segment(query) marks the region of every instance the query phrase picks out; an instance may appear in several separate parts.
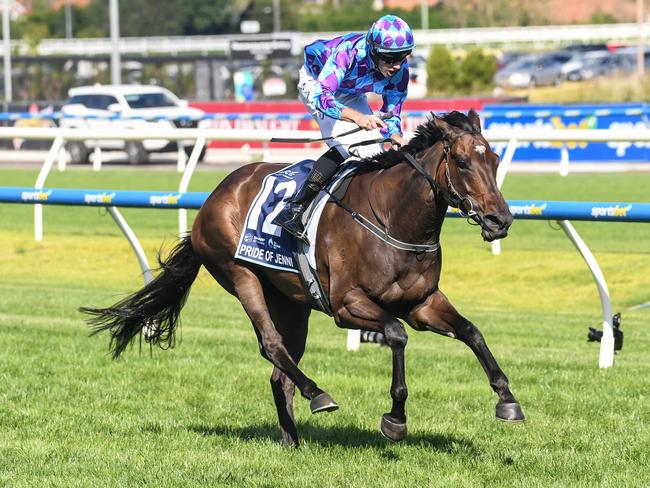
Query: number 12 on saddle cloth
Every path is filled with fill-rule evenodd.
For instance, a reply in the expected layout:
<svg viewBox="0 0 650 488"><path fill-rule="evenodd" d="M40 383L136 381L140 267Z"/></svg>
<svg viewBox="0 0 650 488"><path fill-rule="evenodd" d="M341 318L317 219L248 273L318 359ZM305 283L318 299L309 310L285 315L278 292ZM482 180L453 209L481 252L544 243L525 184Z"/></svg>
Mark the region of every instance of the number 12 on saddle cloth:
<svg viewBox="0 0 650 488"><path fill-rule="evenodd" d="M246 217L235 257L259 265L276 269L298 273L299 272L295 256L297 249L297 240L279 226L272 223L279 212L283 209L285 201L296 193L297 189L303 185L314 163L314 160L304 160L265 177L260 191L253 201Z"/></svg>

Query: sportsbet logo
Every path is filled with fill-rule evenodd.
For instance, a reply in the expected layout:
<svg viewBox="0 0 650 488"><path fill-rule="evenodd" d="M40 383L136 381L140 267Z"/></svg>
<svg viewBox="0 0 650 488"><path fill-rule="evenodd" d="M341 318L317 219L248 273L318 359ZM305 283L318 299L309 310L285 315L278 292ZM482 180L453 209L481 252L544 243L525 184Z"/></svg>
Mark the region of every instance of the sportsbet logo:
<svg viewBox="0 0 650 488"><path fill-rule="evenodd" d="M114 196L115 198L115 193L108 194L106 193L96 193L92 194L84 194L84 202L89 204L94 203L108 203L108 204L112 203Z"/></svg>
<svg viewBox="0 0 650 488"><path fill-rule="evenodd" d="M21 200L26 201L48 201L51 191L44 192L40 191L27 191L21 193Z"/></svg>
<svg viewBox="0 0 650 488"><path fill-rule="evenodd" d="M602 207L592 207L591 215L596 218L601 217L620 217L624 218L628 216L628 212L632 209L632 204L624 207L617 205L616 206Z"/></svg>
<svg viewBox="0 0 650 488"><path fill-rule="evenodd" d="M171 195L173 194L167 194L169 195L151 196L149 200L151 205L177 205L179 200L181 196L180 194Z"/></svg>
<svg viewBox="0 0 650 488"><path fill-rule="evenodd" d="M548 204L539 205L531 204L529 205L514 205L510 206L510 211L513 216L520 215L537 215L541 216L546 208Z"/></svg>

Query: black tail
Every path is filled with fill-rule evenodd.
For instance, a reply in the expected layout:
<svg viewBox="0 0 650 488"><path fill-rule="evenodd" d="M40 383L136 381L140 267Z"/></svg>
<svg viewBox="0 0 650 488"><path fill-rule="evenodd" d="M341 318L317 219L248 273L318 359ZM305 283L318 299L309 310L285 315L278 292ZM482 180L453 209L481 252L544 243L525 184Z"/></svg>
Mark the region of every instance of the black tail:
<svg viewBox="0 0 650 488"><path fill-rule="evenodd" d="M115 359L123 352L135 336L145 329L146 340L163 348L173 347L175 330L179 322L179 315L199 270L201 263L192 248L190 237L188 236L181 240L164 262L159 258L161 272L149 283L140 290L111 307L100 309L81 307L79 311L95 316L87 321L93 329L93 335L103 331L110 331L111 337L110 347Z"/></svg>

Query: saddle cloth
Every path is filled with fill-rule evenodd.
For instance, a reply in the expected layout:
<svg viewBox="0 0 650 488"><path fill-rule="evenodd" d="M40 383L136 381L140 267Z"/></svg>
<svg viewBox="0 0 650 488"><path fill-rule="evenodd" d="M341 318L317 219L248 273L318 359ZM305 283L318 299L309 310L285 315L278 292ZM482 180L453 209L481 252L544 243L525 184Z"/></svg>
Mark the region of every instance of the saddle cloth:
<svg viewBox="0 0 650 488"><path fill-rule="evenodd" d="M245 220L235 258L247 261L262 266L285 271L300 273L298 262L298 254L305 256L310 266L315 270L315 245L303 243L272 222L285 205L286 200L293 196L305 181L314 163L314 160L305 160L268 175L264 178L260 191L253 201ZM313 201L303 216L309 242L315 244L319 219L330 195L322 191ZM356 164L346 163L344 167L327 187L328 191L332 192L338 187L341 181L355 169Z"/></svg>

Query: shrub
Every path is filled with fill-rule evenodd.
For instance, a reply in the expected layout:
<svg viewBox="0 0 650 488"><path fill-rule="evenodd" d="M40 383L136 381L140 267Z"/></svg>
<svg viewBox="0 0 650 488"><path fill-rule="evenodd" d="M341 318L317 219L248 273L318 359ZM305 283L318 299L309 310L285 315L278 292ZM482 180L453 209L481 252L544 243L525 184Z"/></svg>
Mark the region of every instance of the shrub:
<svg viewBox="0 0 650 488"><path fill-rule="evenodd" d="M493 82L496 69L496 59L492 56L485 56L480 49L476 48L468 51L467 55L460 65L458 81L458 87L464 94L472 94L484 92L490 90L493 86Z"/></svg>
<svg viewBox="0 0 650 488"><path fill-rule="evenodd" d="M441 45L434 45L430 50L427 65L427 89L430 94L435 95L453 93L456 89L458 77L458 67L456 62L447 48Z"/></svg>

